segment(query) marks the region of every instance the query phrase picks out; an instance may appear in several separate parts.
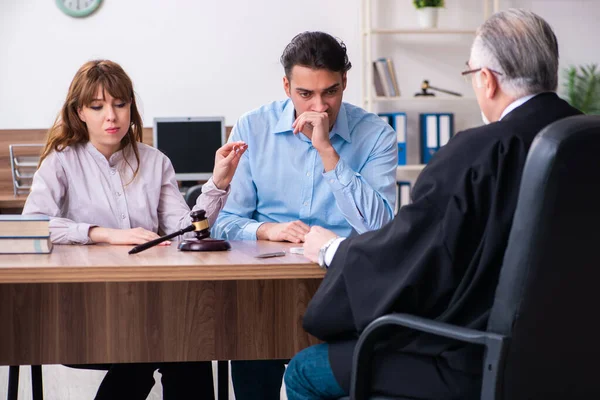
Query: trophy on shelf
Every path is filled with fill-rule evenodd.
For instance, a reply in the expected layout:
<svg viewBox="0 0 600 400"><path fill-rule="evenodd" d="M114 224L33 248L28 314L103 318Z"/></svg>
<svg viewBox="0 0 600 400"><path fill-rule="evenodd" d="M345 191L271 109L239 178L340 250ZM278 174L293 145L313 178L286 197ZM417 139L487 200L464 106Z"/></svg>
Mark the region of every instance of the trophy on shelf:
<svg viewBox="0 0 600 400"><path fill-rule="evenodd" d="M444 89L439 88L435 87L429 85L429 81L424 79L421 85L421 92L419 92L415 93L415 97L420 96L435 96L435 93L430 92L428 91L429 89L456 96L461 97L462 97L462 94Z"/></svg>
<svg viewBox="0 0 600 400"><path fill-rule="evenodd" d="M177 248L182 251L222 251L229 250L231 246L228 241L223 240L211 239L210 236L209 224L207 219L205 210L198 210L190 213L192 220L191 225L178 231L137 246L130 250L128 254L135 254L159 244L165 241L188 232L194 232L196 238L183 240Z"/></svg>

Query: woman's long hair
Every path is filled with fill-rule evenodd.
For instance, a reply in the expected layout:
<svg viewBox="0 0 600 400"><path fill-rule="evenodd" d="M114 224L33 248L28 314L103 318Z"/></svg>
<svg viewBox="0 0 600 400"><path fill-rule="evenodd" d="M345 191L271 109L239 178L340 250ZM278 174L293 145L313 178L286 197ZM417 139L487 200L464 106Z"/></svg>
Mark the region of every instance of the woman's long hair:
<svg viewBox="0 0 600 400"><path fill-rule="evenodd" d="M107 60L94 60L86 63L78 70L70 86L66 100L54 124L48 132L48 138L40 159L40 163L53 151L59 152L72 145L89 142L89 135L86 124L79 117L78 111L83 107L90 105L97 94L99 88L110 94L113 98L121 100L131 104L130 115L130 126L126 134L121 141L120 150L130 144L137 162L132 179L137 175L140 163L139 153L137 143L142 141L142 120L137 107L132 82L121 66L114 62ZM123 157L127 161L127 157Z"/></svg>

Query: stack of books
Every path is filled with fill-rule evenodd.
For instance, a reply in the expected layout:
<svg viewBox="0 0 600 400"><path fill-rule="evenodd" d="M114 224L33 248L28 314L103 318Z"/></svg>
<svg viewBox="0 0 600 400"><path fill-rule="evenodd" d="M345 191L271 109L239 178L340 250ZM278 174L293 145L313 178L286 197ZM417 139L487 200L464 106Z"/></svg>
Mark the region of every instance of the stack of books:
<svg viewBox="0 0 600 400"><path fill-rule="evenodd" d="M52 244L49 233L49 218L45 216L33 215L16 215L8 214L4 215L0 214L0 254L46 254L51 252L52 248Z"/></svg>

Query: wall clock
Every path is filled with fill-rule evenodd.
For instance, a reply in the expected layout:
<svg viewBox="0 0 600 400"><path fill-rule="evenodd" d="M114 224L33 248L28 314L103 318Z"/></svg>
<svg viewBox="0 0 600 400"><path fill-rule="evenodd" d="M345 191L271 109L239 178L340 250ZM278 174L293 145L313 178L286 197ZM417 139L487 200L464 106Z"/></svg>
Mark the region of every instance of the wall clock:
<svg viewBox="0 0 600 400"><path fill-rule="evenodd" d="M72 17L84 17L88 16L98 9L102 1L103 0L56 0L56 3L60 10L66 14Z"/></svg>

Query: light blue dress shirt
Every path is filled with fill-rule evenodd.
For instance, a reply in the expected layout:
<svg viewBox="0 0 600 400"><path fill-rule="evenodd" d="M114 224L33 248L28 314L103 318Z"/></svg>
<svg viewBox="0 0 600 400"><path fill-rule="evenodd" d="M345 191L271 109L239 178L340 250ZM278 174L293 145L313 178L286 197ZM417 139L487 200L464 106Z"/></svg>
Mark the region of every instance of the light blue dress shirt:
<svg viewBox="0 0 600 400"><path fill-rule="evenodd" d="M390 126L377 116L351 104L342 103L339 113L330 135L331 143L340 157L335 169L325 173L321 158L309 139L302 133L293 135L292 124L296 118L292 101L288 100L271 103L242 116L233 129L230 141L245 141L248 145L248 149L241 159L231 185L230 197L212 229L213 237L234 240L256 240L256 231L262 223L269 222L279 223L300 220L310 226L317 225L331 230L342 237L377 229L392 219L395 205L395 178L397 163L397 146L396 135Z"/></svg>

